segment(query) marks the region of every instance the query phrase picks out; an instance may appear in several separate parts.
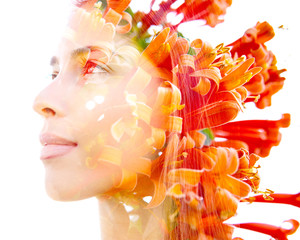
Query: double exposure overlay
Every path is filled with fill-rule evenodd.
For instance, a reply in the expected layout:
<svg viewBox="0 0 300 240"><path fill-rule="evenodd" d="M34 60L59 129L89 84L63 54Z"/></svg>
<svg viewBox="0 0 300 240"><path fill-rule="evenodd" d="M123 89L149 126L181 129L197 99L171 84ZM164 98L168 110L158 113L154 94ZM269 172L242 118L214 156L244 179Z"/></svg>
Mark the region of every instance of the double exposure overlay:
<svg viewBox="0 0 300 240"><path fill-rule="evenodd" d="M63 94L66 99L72 99L71 103L64 103L71 117L65 124L64 133L69 134L75 127L79 127L73 136L81 140L71 146L78 148L78 163L83 160L86 170L80 170L77 165L71 168L78 178L68 175L73 183L63 185L59 193L53 190L65 173L53 167L47 170L48 192L57 200L82 199L94 196L106 199L114 199L132 208L125 208L129 223L126 232L134 239L144 239L144 219L132 220L139 210L151 211L160 208L164 214L156 218L163 235L158 239L183 240L243 239L231 236L235 228L242 228L266 234L275 239L284 240L298 229L299 223L293 219L286 219L285 223L290 223L290 229L257 222L253 223L230 224L225 221L235 216L240 202L259 202L288 204L300 208L300 194L277 193L260 188L259 162L269 155L271 148L279 145L281 138L280 129L289 127L291 115L283 113L281 119L236 121L236 117L242 112L247 111L246 106L251 104L261 109L271 106L271 99L283 86L285 78L280 74L286 70L277 68L275 55L264 44L275 36L274 31L268 22L260 22L246 30L243 36L227 45L221 44L214 46L202 39L190 40L177 31L179 24L200 19L203 24L213 27L221 23L231 0L168 0L160 2L155 10L151 7L158 2L152 0L149 12L133 12L130 7L130 0L113 0L101 1L76 0L67 31L63 37L62 46L69 46L52 59L53 79L52 87L67 87ZM52 107L42 105L45 92L36 99L35 109L48 119L60 113ZM169 13L181 18L174 24L166 20ZM70 89L69 77L79 79ZM163 30L156 32L151 30L151 26L160 26ZM44 160L53 157L46 150L43 156ZM77 186L90 186L82 190Z"/></svg>

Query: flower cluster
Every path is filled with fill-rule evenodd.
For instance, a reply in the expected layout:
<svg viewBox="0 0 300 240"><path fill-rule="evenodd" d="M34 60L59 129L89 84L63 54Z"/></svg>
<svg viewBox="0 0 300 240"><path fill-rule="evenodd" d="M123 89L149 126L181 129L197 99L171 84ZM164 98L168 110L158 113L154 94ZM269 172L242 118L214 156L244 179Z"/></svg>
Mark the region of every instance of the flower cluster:
<svg viewBox="0 0 300 240"><path fill-rule="evenodd" d="M155 35L143 51L134 69L126 74L120 87L124 89L124 101L107 111L115 121L109 128L111 137L102 146L98 161L105 161L119 168L115 178L115 189L106 194L111 196L120 191L132 193L136 197L153 196L147 208L157 207L164 202L169 209L167 217L163 221L166 239L232 239L233 226L223 222L234 216L240 201L261 201L272 200L278 203L292 204L299 207L299 196L268 194L248 198L250 192L258 193L260 179L256 163L260 157L267 157L272 147L279 144L281 136L279 130L289 126L290 118L289 114L284 114L280 120L265 120L233 121L248 102L254 102L259 109L271 105L271 96L282 87L284 78L279 75L284 70L277 70L275 55L263 44L275 35L269 23L259 23L253 28L247 30L243 37L227 46L221 44L215 47L200 39L190 42L175 31L180 23L195 20L205 20L207 25L214 26L220 22L219 16L224 14L231 1L222 0L184 1L178 8L173 8L174 0L163 1L159 6L159 10L146 13L127 11L130 0L115 1L109 0L102 6L104 13L100 13L100 4L95 1L76 1L77 6L85 9L98 17L100 21L114 24L112 36L115 32L128 34L139 38L148 37L145 33L151 25L161 25L165 28ZM294 227L290 231L263 224L243 224L235 226L269 234L276 239L286 239L286 235L294 233L298 226L297 220L290 220ZM172 25L166 21L166 15L171 12L184 15L182 19L177 25ZM130 47L125 54L130 54ZM134 31L130 31L132 23Z"/></svg>
<svg viewBox="0 0 300 240"><path fill-rule="evenodd" d="M141 64L150 72L157 72L157 77L163 82L169 82L181 92L181 101L165 101L161 106L161 112L152 116L152 124L167 131L167 143L165 148L160 150L162 154L152 163L152 171L151 178L155 186L154 196L149 206L153 207L161 203L166 195L172 197L178 206L178 216L172 220L176 222L176 228L170 233L171 239L177 234L185 231L187 225L201 234L207 232L206 237L226 239L231 239L231 228L222 222L235 215L238 202L249 194L251 190L256 191L259 184L259 178L255 164L260 156L267 156L271 147L278 144L280 140L279 128L289 126L289 117L287 113L280 121L262 121L264 120L232 122L247 100L250 95L244 85L262 71L261 67L252 67L256 58L232 57L229 48L220 45L214 48L207 43L199 39L190 43L185 39L177 36L177 32L170 34L170 29L166 28L158 34L142 54ZM163 120L170 113L182 119L182 128L171 129L165 128L166 124ZM228 140L220 142L210 139L210 143L206 143L209 131L218 137L226 138ZM216 231L212 230L217 227L224 230ZM178 97L169 96L169 98L178 99Z"/></svg>
<svg viewBox="0 0 300 240"><path fill-rule="evenodd" d="M272 27L266 22L262 23L258 22L255 27L249 29L245 32L244 36L232 43L228 45L232 47L231 52L233 54L237 54L238 57L244 55L248 57L255 57L255 66L262 67L262 71L258 75L254 77L248 82L245 85L248 91L251 96L259 96L256 103L256 106L261 109L271 105L271 97L282 88L285 78L279 75L283 72L287 70L285 69L278 70L276 66L276 58L272 52L267 49L265 43L274 37L274 31Z"/></svg>
<svg viewBox="0 0 300 240"><path fill-rule="evenodd" d="M161 2L158 7L158 10L153 10L153 6L156 1L152 0L150 7L150 12L146 14L142 12L137 12L135 15L135 22L142 22L141 33L145 32L152 26L158 26L169 27L176 30L178 26L182 23L187 22L194 20L202 20L206 24L213 27L224 21L220 18L226 13L227 6L228 8L231 4L232 0L217 0L219 1L211 0L193 0L185 1L180 5L178 7L177 0L169 0ZM181 16L180 21L174 24L167 21L167 14L172 14L176 16Z"/></svg>

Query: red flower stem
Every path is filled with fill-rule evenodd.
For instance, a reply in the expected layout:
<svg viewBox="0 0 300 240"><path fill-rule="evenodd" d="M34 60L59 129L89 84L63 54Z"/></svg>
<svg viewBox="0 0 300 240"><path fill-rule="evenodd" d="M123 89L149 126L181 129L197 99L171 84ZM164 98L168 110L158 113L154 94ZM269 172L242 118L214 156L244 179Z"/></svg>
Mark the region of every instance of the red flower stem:
<svg viewBox="0 0 300 240"><path fill-rule="evenodd" d="M186 22L189 21L202 19L205 15L209 15L209 13L207 9L209 6L209 2L207 1L202 3L196 5L196 6L192 8L185 3L187 2L185 2L179 7L175 10L177 14L181 14L182 13L184 14L184 18L183 19L180 23ZM186 9L189 9L187 12Z"/></svg>
<svg viewBox="0 0 300 240"><path fill-rule="evenodd" d="M241 228L258 232L269 235L276 239L277 240L288 240L287 235L287 233L283 232L281 228L281 227L271 225L267 224L259 223L242 223L238 224L232 224L235 226L239 228Z"/></svg>
<svg viewBox="0 0 300 240"><path fill-rule="evenodd" d="M143 22L141 33L142 34L147 31L150 26L153 25L157 25L161 24L161 22L165 17L170 10L171 5L177 0L168 0L168 1L160 3L160 7L158 11L154 11L151 9L149 13L145 15L142 19L142 24Z"/></svg>
<svg viewBox="0 0 300 240"><path fill-rule="evenodd" d="M292 205L298 207L300 207L300 192L296 194L279 194L281 193L270 194L270 198L271 197L274 199L272 200L266 200L263 195L259 195L251 197L245 199L246 201L255 202L265 202L272 203L287 204Z"/></svg>
<svg viewBox="0 0 300 240"><path fill-rule="evenodd" d="M277 128L282 127L284 128L289 126L290 122L290 115L288 114L283 114L280 120L248 120L231 122L219 127L214 128L214 129L218 129L231 131L237 128L251 128L260 129Z"/></svg>

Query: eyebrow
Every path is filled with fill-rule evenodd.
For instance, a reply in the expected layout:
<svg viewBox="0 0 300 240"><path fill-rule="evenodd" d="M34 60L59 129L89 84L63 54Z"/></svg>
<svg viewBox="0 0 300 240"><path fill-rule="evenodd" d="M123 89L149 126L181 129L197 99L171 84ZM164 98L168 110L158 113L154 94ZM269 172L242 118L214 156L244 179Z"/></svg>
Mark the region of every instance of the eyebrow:
<svg viewBox="0 0 300 240"><path fill-rule="evenodd" d="M89 49L91 48L85 47L81 48L79 48L72 51L70 55L71 55L72 58L75 58L83 54L90 53L91 50Z"/></svg>
<svg viewBox="0 0 300 240"><path fill-rule="evenodd" d="M79 62L84 61L84 62L88 60L89 59L84 59L83 55L91 53L95 51L95 52L99 51L98 48L98 46L88 46L86 47L78 48L71 51L70 55L71 59ZM54 67L55 66L59 65L59 61L58 57L54 56L53 56L50 61L50 66ZM98 63L97 65L100 66L102 65L105 66L106 70L111 71L113 70L104 62L101 62L101 64ZM81 58L81 61L78 59ZM82 58L83 56L83 59Z"/></svg>
<svg viewBox="0 0 300 240"><path fill-rule="evenodd" d="M59 63L58 58L55 56L53 56L50 61L50 66L58 65Z"/></svg>
<svg viewBox="0 0 300 240"><path fill-rule="evenodd" d="M84 47L82 48L75 49L71 52L70 56L73 58L75 58L79 56L84 53L90 52L90 49L88 47ZM51 56L50 62L50 66L58 65L59 63L58 57L54 56L52 58Z"/></svg>

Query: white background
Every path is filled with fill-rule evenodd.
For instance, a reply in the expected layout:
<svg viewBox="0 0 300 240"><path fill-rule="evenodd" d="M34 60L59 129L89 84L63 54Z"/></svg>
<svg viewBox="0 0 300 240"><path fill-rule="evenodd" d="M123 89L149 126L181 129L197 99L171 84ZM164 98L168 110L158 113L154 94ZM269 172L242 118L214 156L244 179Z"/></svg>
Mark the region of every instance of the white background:
<svg viewBox="0 0 300 240"><path fill-rule="evenodd" d="M44 171L39 156L40 147L38 139L38 135L42 125L42 118L32 111L32 105L35 95L45 86L49 83L49 60L54 50L65 25L68 13L68 0L53 0L49 1L33 0L1 1L0 12L0 43L0 79L0 105L1 109L0 140L0 152L1 156L0 177L0 239L9 240L21 239L44 240L81 239L98 240L100 236L97 203L95 199L69 203L56 202L49 199L44 190ZM233 0L233 4L225 18L225 23L218 26L214 29L206 27L200 28L198 23L191 25L185 25L182 31L192 39L197 37L210 41L214 46L222 42L229 43L240 37L246 29L255 25L257 21L268 21L274 26L277 36L267 45L277 56L279 68L287 68L288 72L284 74L287 80L283 90L274 97L272 107L262 112L248 106L247 112L240 118L267 118L278 119L283 112L288 112L292 114L292 123L290 128L282 130L283 138L280 147L274 148L269 157L260 161L262 181L262 188L269 188L278 192L288 192L295 193L300 191L299 163L300 159L298 152L299 147L300 119L298 107L300 102L299 85L299 39L299 14L297 6L298 0ZM235 221L260 221L279 225L284 220L291 218L300 219L300 212L298 208L268 204L257 204L249 205L245 204L240 207L239 214ZM265 236L250 235L247 231L243 239L270 239ZM133 6L148 5L143 1L134 0ZM288 238L292 240L300 239L300 232ZM286 29L277 29L281 24Z"/></svg>

